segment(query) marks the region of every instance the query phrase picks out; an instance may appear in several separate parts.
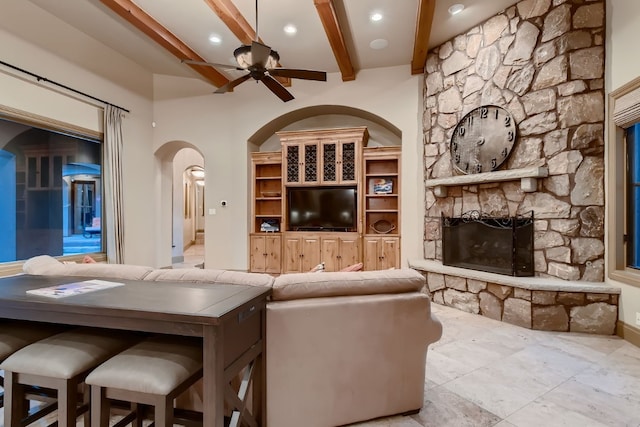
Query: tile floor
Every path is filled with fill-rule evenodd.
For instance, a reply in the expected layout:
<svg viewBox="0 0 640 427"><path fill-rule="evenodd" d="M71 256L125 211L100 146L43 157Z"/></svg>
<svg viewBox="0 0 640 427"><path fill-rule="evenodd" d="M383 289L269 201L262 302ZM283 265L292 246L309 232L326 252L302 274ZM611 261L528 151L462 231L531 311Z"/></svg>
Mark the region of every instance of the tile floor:
<svg viewBox="0 0 640 427"><path fill-rule="evenodd" d="M433 304L433 311L443 324L443 338L430 347L427 358L424 405L419 414L401 417L390 417L351 425L355 427L443 427L488 426L505 427L572 426L581 427L612 426L640 427L640 349L617 337L533 331L439 305Z"/></svg>
<svg viewBox="0 0 640 427"><path fill-rule="evenodd" d="M171 266L174 268L201 268L197 267L204 262L204 256L205 252L204 245L200 244L193 244L183 252L184 258L183 262L174 264Z"/></svg>
<svg viewBox="0 0 640 427"><path fill-rule="evenodd" d="M533 331L439 305L433 304L433 311L443 324L444 330L442 339L431 346L427 358L424 407L417 415L395 416L351 425L351 427L535 427L597 427L640 427L640 349L617 337Z"/></svg>

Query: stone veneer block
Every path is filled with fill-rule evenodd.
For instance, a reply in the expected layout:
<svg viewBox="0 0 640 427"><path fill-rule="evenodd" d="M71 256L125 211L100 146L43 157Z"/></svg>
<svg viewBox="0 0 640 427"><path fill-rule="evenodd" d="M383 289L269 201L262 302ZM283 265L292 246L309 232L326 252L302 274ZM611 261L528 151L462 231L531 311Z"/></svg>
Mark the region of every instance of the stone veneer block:
<svg viewBox="0 0 640 427"><path fill-rule="evenodd" d="M577 306L585 304L585 294L581 292L570 293L566 292L558 292L557 302L566 306Z"/></svg>
<svg viewBox="0 0 640 427"><path fill-rule="evenodd" d="M587 301L592 302L609 302L610 298L610 294L601 294L587 293L586 296Z"/></svg>
<svg viewBox="0 0 640 427"><path fill-rule="evenodd" d="M494 295L488 292L483 292L479 293L480 305L480 314L487 317L497 320L502 320L502 301Z"/></svg>
<svg viewBox="0 0 640 427"><path fill-rule="evenodd" d="M532 292L529 290L517 288L514 288L514 298L522 299L524 300L531 301L532 297Z"/></svg>
<svg viewBox="0 0 640 427"><path fill-rule="evenodd" d="M487 289L487 282L471 279L467 279L467 285L468 291L474 293L478 293L483 290Z"/></svg>
<svg viewBox="0 0 640 427"><path fill-rule="evenodd" d="M445 288L445 284L444 275L430 272L427 272L427 284L430 291L434 292Z"/></svg>
<svg viewBox="0 0 640 427"><path fill-rule="evenodd" d="M531 302L513 298L509 298L504 301L504 308L502 320L508 323L531 329L532 325L531 310Z"/></svg>
<svg viewBox="0 0 640 427"><path fill-rule="evenodd" d="M565 332L569 330L569 317L564 306L560 305L552 305L554 306L533 307L532 312L532 328L536 330L553 331L558 331Z"/></svg>
<svg viewBox="0 0 640 427"><path fill-rule="evenodd" d="M532 297L531 301L535 304L547 305L551 305L555 304L557 292L541 291L532 291Z"/></svg>
<svg viewBox="0 0 640 427"><path fill-rule="evenodd" d="M512 292L512 288L513 287L500 285L492 283L488 283L487 290L501 300L503 300L508 297L511 293Z"/></svg>
<svg viewBox="0 0 640 427"><path fill-rule="evenodd" d="M466 279L462 277L445 275L445 282L446 288L450 288L465 292L467 291Z"/></svg>
<svg viewBox="0 0 640 427"><path fill-rule="evenodd" d="M446 289L444 292L444 301L445 305L453 307L461 310L467 312L475 314L479 314L479 300L478 295L465 292L458 291L453 289Z"/></svg>
<svg viewBox="0 0 640 427"><path fill-rule="evenodd" d="M617 306L600 302L581 307L572 307L570 313L570 332L581 332L611 335L615 333L616 324L618 316L617 311Z"/></svg>

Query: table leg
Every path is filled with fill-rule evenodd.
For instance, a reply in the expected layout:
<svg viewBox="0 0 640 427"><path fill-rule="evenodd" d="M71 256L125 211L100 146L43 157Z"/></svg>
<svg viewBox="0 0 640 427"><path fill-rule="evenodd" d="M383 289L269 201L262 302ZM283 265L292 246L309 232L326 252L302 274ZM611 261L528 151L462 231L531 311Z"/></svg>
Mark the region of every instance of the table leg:
<svg viewBox="0 0 640 427"><path fill-rule="evenodd" d="M224 388L225 384L224 377L224 341L222 326L205 325L203 333L203 427L224 427Z"/></svg>

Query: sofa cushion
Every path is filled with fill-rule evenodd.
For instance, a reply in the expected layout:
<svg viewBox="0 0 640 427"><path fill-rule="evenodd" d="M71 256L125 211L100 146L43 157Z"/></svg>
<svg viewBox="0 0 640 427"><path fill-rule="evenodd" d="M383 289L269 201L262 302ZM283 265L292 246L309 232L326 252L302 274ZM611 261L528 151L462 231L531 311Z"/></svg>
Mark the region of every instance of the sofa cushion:
<svg viewBox="0 0 640 427"><path fill-rule="evenodd" d="M409 269L397 269L393 270L364 271L354 272L326 272L318 274L310 273L298 273L281 275L275 279L273 287L272 300L289 300L305 298L358 295L387 294L419 291L425 284L425 278L415 270Z"/></svg>
<svg viewBox="0 0 640 427"><path fill-rule="evenodd" d="M157 269L147 275L144 280L153 281L184 282L199 283L215 283L267 287L271 287L274 281L273 277L267 274L257 273L250 273L234 271L210 269Z"/></svg>
<svg viewBox="0 0 640 427"><path fill-rule="evenodd" d="M64 264L52 257L47 255L41 255L29 259L23 265L23 271L28 274L37 275L79 276L87 277L100 278L141 280L148 274L153 271L153 267L121 264L87 263L88 264Z"/></svg>

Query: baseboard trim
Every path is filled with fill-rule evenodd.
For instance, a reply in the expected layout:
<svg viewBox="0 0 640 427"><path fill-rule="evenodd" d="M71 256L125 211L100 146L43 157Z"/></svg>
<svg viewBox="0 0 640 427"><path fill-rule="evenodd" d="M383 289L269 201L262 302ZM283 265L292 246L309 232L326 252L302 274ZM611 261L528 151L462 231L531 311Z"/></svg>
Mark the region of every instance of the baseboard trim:
<svg viewBox="0 0 640 427"><path fill-rule="evenodd" d="M618 321L616 331L617 331L617 335L634 345L640 347L640 328L627 324L621 321Z"/></svg>

